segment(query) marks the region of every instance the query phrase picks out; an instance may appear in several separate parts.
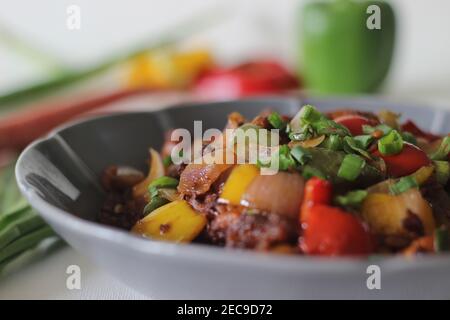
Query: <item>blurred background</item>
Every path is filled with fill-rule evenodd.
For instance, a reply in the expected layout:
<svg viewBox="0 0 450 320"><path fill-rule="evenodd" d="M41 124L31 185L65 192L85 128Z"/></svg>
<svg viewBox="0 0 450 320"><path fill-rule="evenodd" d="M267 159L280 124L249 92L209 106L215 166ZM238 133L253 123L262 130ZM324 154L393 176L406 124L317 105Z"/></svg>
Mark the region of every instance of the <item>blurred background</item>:
<svg viewBox="0 0 450 320"><path fill-rule="evenodd" d="M206 28L190 41L211 50L214 57L222 64L233 64L263 56L275 57L293 68L298 62L297 45L300 40L298 27L301 17L298 11L304 1L292 0L182 0L146 0L111 1L103 0L47 0L33 1L19 0L11 1L1 0L0 23L7 28L57 59L72 66L81 66L98 61L119 50L125 50L135 43L169 29L181 20L206 12L219 12L217 25ZM450 3L445 0L415 1L407 0L394 0L390 2L395 10L398 25L394 60L386 83L383 88L383 93L407 97L450 99L450 39L448 35ZM26 61L0 43L0 91L5 92L25 83L46 76L42 69L32 63ZM66 25L67 16L66 9L73 3L81 8L81 30L69 30Z"/></svg>
<svg viewBox="0 0 450 320"><path fill-rule="evenodd" d="M326 1L276 0L129 0L125 1L91 0L0 0L0 277L46 254L59 241L20 195L15 183L13 170L16 154L29 143L61 123L87 113L138 110L151 110L182 101L227 99L270 94L303 95L362 95L373 94L393 99L427 103L450 109L450 2L446 0L413 1L409 0L376 1L330 0ZM375 3L381 10L381 29L369 30L365 24L370 15L365 9Z"/></svg>

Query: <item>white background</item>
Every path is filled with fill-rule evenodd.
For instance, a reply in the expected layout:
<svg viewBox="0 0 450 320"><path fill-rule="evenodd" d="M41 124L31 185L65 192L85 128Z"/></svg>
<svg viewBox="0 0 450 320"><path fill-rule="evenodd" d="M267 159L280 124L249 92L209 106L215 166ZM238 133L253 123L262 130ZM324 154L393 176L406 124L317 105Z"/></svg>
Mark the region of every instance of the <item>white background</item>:
<svg viewBox="0 0 450 320"><path fill-rule="evenodd" d="M160 31L195 13L212 8L228 13L229 18L220 26L203 33L193 41L210 47L222 63L232 63L257 55L268 55L278 57L291 66L296 64L295 46L299 40L296 35L296 13L301 1L291 0L130 0L123 1L99 0L41 0L37 1L21 0L0 0L0 24L28 38L37 46L41 47L71 65L81 65L100 60L111 53L150 36L157 36ZM411 100L435 100L450 108L450 0L397 0L393 2L397 10L398 22L398 38L394 64L383 94ZM87 261L71 249L66 248L4 280L0 284L0 298L144 298L137 293L123 286ZM5 48L0 46L0 91L6 91L14 86L44 76L39 69L14 56ZM82 268L83 290L68 291L65 287L66 268L69 264L79 264ZM69 31L66 26L66 7L72 3L81 6L81 31Z"/></svg>
<svg viewBox="0 0 450 320"><path fill-rule="evenodd" d="M295 47L299 40L296 35L297 11L302 2L297 0L122 0L115 1L104 0L0 0L0 23L27 37L36 45L41 47L70 64L79 65L99 60L107 55L136 42L157 35L161 31L194 14L209 10L222 12L227 18L221 25L203 33L194 41L209 46L222 62L231 63L257 55L268 55L277 56L290 65L295 65L296 61ZM450 99L450 0L394 0L390 2L397 8L398 23L398 39L395 60L384 93L403 97L424 98L441 98ZM0 91L4 90L24 81L41 76L38 70L22 60L14 58L0 45ZM82 27L80 31L69 31L66 26L66 7L72 3L81 7Z"/></svg>

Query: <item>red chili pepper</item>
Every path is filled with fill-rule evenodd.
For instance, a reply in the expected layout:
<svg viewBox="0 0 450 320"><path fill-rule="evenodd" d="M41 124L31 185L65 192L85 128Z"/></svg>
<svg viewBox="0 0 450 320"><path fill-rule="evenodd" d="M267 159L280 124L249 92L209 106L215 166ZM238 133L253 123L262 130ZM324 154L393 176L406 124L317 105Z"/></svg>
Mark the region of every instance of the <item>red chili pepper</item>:
<svg viewBox="0 0 450 320"><path fill-rule="evenodd" d="M285 90L298 88L299 84L298 80L285 68L275 61L256 61L239 65L235 67L227 69L214 69L207 72L200 76L196 81L193 88L194 93L202 97L216 99L224 99L263 94L280 92Z"/></svg>
<svg viewBox="0 0 450 320"><path fill-rule="evenodd" d="M415 123L410 120L409 120L400 126L402 131L406 131L411 133L417 137L420 137L425 139L429 142L431 142L440 138L442 138L440 136L432 134L433 133L426 132L419 128Z"/></svg>
<svg viewBox="0 0 450 320"><path fill-rule="evenodd" d="M380 157L385 161L388 175L395 177L400 177L411 174L419 169L424 166L430 165L431 162L426 153L416 146L406 142L404 142L403 148L401 152L397 154L387 156L382 154L377 150L373 151L373 155Z"/></svg>
<svg viewBox="0 0 450 320"><path fill-rule="evenodd" d="M346 115L340 116L334 119L335 122L347 127L351 134L354 136L363 134L363 130L362 126L364 125L368 125L372 126L378 124L373 120L371 120L363 116L354 114L348 114L350 115Z"/></svg>
<svg viewBox="0 0 450 320"><path fill-rule="evenodd" d="M360 221L354 216L338 208L328 205L331 200L332 186L328 181L317 178L312 178L306 183L305 192L300 214L300 220L303 233L299 240L300 249L307 254L328 255L354 255L367 254L371 252L373 247L371 237Z"/></svg>
<svg viewBox="0 0 450 320"><path fill-rule="evenodd" d="M303 233L299 241L300 250L307 254L332 256L341 255L362 255L369 254L373 249L372 240L370 235L359 220L354 216L338 208L325 205L314 205L311 210L306 223L302 223Z"/></svg>

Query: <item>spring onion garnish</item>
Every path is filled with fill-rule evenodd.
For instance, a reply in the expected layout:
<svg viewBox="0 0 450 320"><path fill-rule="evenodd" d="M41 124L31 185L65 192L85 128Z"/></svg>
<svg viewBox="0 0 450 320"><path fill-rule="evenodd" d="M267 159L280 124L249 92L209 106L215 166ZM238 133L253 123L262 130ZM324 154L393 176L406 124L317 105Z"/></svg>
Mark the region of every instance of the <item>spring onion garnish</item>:
<svg viewBox="0 0 450 320"><path fill-rule="evenodd" d="M378 150L384 155L393 155L397 154L401 152L403 148L403 139L401 135L395 130L391 130L387 135L381 138L378 142Z"/></svg>
<svg viewBox="0 0 450 320"><path fill-rule="evenodd" d="M352 154L349 154L344 157L337 174L338 176L339 177L349 181L354 181L360 174L365 165L365 160L360 157L360 156Z"/></svg>
<svg viewBox="0 0 450 320"><path fill-rule="evenodd" d="M166 156L163 160L163 163L164 167L167 167L171 165L172 163L173 165L172 159L170 155Z"/></svg>
<svg viewBox="0 0 450 320"><path fill-rule="evenodd" d="M300 111L300 118L301 124L309 124L322 120L323 116L316 108L311 105L304 105Z"/></svg>
<svg viewBox="0 0 450 320"><path fill-rule="evenodd" d="M177 187L179 182L177 179L170 177L166 176L162 176L162 177L156 179L152 182L149 184L148 189L150 193L154 190L156 189L167 188L175 188Z"/></svg>
<svg viewBox="0 0 450 320"><path fill-rule="evenodd" d="M443 227L436 229L434 233L434 247L436 252L443 252L450 251L450 236L449 231L446 227Z"/></svg>
<svg viewBox="0 0 450 320"><path fill-rule="evenodd" d="M342 148L342 140L340 136L338 135L333 134L328 136L321 145L321 147L323 147L327 149L335 151L343 149Z"/></svg>
<svg viewBox="0 0 450 320"><path fill-rule="evenodd" d="M366 149L368 148L370 144L374 139L374 137L370 135L358 135L360 136L356 136L352 138L357 141L361 148Z"/></svg>
<svg viewBox="0 0 450 320"><path fill-rule="evenodd" d="M280 146L278 155L279 157L279 169L284 171L289 169L290 168L295 167L295 162L290 153L290 149L289 149L288 145L284 145Z"/></svg>
<svg viewBox="0 0 450 320"><path fill-rule="evenodd" d="M344 137L343 142L344 140L343 147L344 151L347 153L351 154L355 153L359 154L365 158L370 159L372 159L371 155L365 150L364 143L367 143L367 141L362 142L354 137L346 136L348 137Z"/></svg>
<svg viewBox="0 0 450 320"><path fill-rule="evenodd" d="M291 151L288 145L281 145L278 150L277 154L273 154L273 156L278 157L278 169L284 171L291 169L296 167L296 163L290 152ZM265 163L261 162L258 158L257 165L257 166L262 167L269 167L273 164L271 162Z"/></svg>
<svg viewBox="0 0 450 320"><path fill-rule="evenodd" d="M280 130L286 127L286 123L282 118L277 112L272 112L267 118L268 122L272 125L272 127L276 129L280 129Z"/></svg>
<svg viewBox="0 0 450 320"><path fill-rule="evenodd" d="M305 179L309 179L313 177L318 177L324 179L326 179L326 176L320 170L313 167L309 165L305 165L302 169L302 174Z"/></svg>
<svg viewBox="0 0 450 320"><path fill-rule="evenodd" d="M150 202L145 206L144 211L145 215L162 206L168 203L170 201L159 195L159 189L175 189L178 185L179 181L174 178L166 176L161 177L156 179L150 183L148 187L148 191L150 195Z"/></svg>
<svg viewBox="0 0 450 320"><path fill-rule="evenodd" d="M436 178L439 183L443 185L446 185L450 176L450 163L447 161L439 161L435 160L433 162L435 169L436 174Z"/></svg>
<svg viewBox="0 0 450 320"><path fill-rule="evenodd" d="M291 156L299 163L302 165L305 165L312 157L310 153L304 148L299 146L293 147L290 151Z"/></svg>
<svg viewBox="0 0 450 320"><path fill-rule="evenodd" d="M300 131L296 132L290 132L289 135L290 140L295 141L304 141L313 138L315 133L313 129L310 125L306 125L302 127Z"/></svg>
<svg viewBox="0 0 450 320"><path fill-rule="evenodd" d="M406 131L403 131L401 134L404 141L408 142L412 144L417 145L417 140L415 136L411 133Z"/></svg>
<svg viewBox="0 0 450 320"><path fill-rule="evenodd" d="M355 191L351 191L344 195L338 196L335 199L336 203L342 206L347 207L355 208L359 208L362 203L368 194L369 193L365 190L353 190Z"/></svg>
<svg viewBox="0 0 450 320"><path fill-rule="evenodd" d="M314 107L310 105L305 105L291 121L289 127L290 130L289 135L290 139L298 141L306 140L312 137L322 135L330 135L335 134L341 136L348 136L350 133L347 128L329 119L322 114Z"/></svg>
<svg viewBox="0 0 450 320"><path fill-rule="evenodd" d="M412 176L406 176L401 178L398 182L393 185L389 187L390 192L395 195L400 194L407 191L412 188L418 188L419 185L416 179Z"/></svg>
<svg viewBox="0 0 450 320"><path fill-rule="evenodd" d="M431 159L434 160L445 160L450 152L450 136L446 136L442 141L437 151L430 156Z"/></svg>

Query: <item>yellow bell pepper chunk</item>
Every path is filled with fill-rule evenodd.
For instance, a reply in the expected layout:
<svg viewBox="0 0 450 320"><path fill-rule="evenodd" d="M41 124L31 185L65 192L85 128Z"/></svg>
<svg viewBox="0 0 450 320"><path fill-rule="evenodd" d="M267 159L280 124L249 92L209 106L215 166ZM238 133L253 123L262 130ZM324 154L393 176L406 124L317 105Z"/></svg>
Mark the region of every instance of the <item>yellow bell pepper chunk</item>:
<svg viewBox="0 0 450 320"><path fill-rule="evenodd" d="M254 178L259 175L259 169L255 165L247 164L243 164L237 166L233 169L224 186L221 194L220 199L225 202L234 205L239 205L242 197L247 188Z"/></svg>
<svg viewBox="0 0 450 320"><path fill-rule="evenodd" d="M190 242L197 237L199 233L203 230L207 222L205 216L196 212L185 200L176 200L165 205L155 210L141 220L136 223L132 230L132 232L152 239L175 242Z"/></svg>

